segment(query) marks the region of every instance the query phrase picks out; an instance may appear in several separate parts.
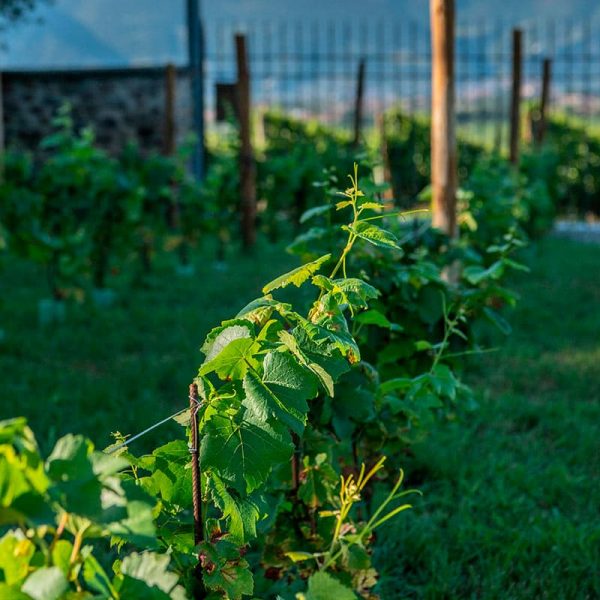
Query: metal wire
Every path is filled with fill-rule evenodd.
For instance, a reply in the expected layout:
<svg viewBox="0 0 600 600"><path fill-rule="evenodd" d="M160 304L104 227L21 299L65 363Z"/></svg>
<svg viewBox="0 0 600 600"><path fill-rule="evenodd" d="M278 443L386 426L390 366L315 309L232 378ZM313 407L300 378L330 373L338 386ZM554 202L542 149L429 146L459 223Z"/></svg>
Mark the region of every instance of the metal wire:
<svg viewBox="0 0 600 600"><path fill-rule="evenodd" d="M122 443L104 451L108 454L111 454L122 448L126 447L132 442L142 437L151 431L168 422L178 416L182 414L190 408L186 407L152 425L141 432L129 438Z"/></svg>

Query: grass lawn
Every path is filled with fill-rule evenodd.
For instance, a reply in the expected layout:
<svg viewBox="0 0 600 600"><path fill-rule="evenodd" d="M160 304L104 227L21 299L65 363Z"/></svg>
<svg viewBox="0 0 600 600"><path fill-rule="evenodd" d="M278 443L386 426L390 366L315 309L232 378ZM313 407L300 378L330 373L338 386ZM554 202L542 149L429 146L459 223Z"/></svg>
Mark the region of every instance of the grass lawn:
<svg viewBox="0 0 600 600"><path fill-rule="evenodd" d="M421 487L425 497L379 535L376 563L382 576L379 592L383 600L410 598L586 599L600 597L600 248L550 238L531 251L532 273L515 280L523 301L511 316L515 332L493 353L472 359L469 377L479 397L479 409L460 413L454 422L440 424L405 464L407 487ZM226 270L216 270L213 263L198 260L195 278L179 278L168 263L162 261L149 283L132 289L117 279L115 285L120 299L114 308L99 310L87 305L73 306L65 324L42 328L37 325L37 300L47 294L42 274L25 263L8 264L2 275L0 326L6 337L0 344L0 418L27 415L45 454L65 432L76 431L89 435L101 448L111 442L110 432L135 433L187 404L187 387L201 362L199 347L207 330L260 294L261 284L294 265L294 259L268 246L253 256L231 260ZM182 434L180 427L165 425L131 447L138 454Z"/></svg>
<svg viewBox="0 0 600 600"><path fill-rule="evenodd" d="M565 240L547 239L536 248L531 258L532 273L519 278L514 285L523 298L511 317L515 332L501 345L500 351L472 361L470 381L478 393L480 406L475 412L460 414L457 422L440 424L426 441L414 448L415 456L406 466L408 487L419 486L425 497L387 529L379 542L378 565L383 578L380 590L382 600L405 598L583 599L600 598L600 246L580 245Z"/></svg>

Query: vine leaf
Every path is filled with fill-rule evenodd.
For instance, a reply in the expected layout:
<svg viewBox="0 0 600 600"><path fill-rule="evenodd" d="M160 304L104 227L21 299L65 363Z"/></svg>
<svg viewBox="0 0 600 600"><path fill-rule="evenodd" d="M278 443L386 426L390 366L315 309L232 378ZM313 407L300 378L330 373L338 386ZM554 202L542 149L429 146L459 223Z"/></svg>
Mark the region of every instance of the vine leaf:
<svg viewBox="0 0 600 600"><path fill-rule="evenodd" d="M391 248L401 250L398 240L394 234L371 223L362 221L357 223L354 227L348 227L352 232L359 237L378 247Z"/></svg>
<svg viewBox="0 0 600 600"><path fill-rule="evenodd" d="M199 374L202 376L215 371L219 377L224 380L233 379L242 379L250 367L256 368L258 364L254 356L260 349L260 345L254 339L247 337L240 337L231 341L213 358L207 361L200 367Z"/></svg>
<svg viewBox="0 0 600 600"><path fill-rule="evenodd" d="M203 581L208 589L220 592L219 596L232 600L241 600L244 595L252 595L254 590L253 578L247 561L240 556L239 549L231 542L226 539L221 539L214 543L205 542L200 545L199 552L203 573Z"/></svg>
<svg viewBox="0 0 600 600"><path fill-rule="evenodd" d="M392 324L383 313L375 309L370 309L356 315L355 320L358 323L366 325L372 325L387 329L392 328Z"/></svg>
<svg viewBox="0 0 600 600"><path fill-rule="evenodd" d="M68 589L68 582L66 577L59 567L48 567L39 569L31 574L22 586L21 591L34 600L59 600Z"/></svg>
<svg viewBox="0 0 600 600"><path fill-rule="evenodd" d="M248 372L244 379L243 385L246 396L242 403L247 409L248 413L252 413L260 420L277 420L283 422L298 435L302 435L306 422L308 407L306 400L315 397L318 391L316 377L309 371L299 365L288 352L270 352L264 359L264 374L262 379L252 372Z"/></svg>
<svg viewBox="0 0 600 600"><path fill-rule="evenodd" d="M261 512L257 502L250 498L241 498L233 493L229 492L221 479L212 472L211 477L213 485L213 498L216 505L222 510L222 519L229 519L228 528L228 532L237 544L242 545L246 544L249 540L256 537L256 524L260 517Z"/></svg>
<svg viewBox="0 0 600 600"><path fill-rule="evenodd" d="M305 282L314 274L319 270L321 266L331 258L331 254L327 254L315 260L305 264L289 272L278 277L263 287L263 293L266 294L276 289L283 288L291 284L299 287Z"/></svg>
<svg viewBox="0 0 600 600"><path fill-rule="evenodd" d="M287 461L290 457L293 449L290 436L286 428L282 424L273 425L254 419L249 415L239 422L230 417L215 413L205 424L200 451L203 468L208 471L215 472L241 495L249 494L263 484L273 466Z"/></svg>
<svg viewBox="0 0 600 600"><path fill-rule="evenodd" d="M333 280L327 277L320 275L315 275L312 280L313 284L330 293L336 301L338 305L347 305L353 308L366 308L368 300L379 297L379 291L375 288L361 279L355 278L337 279Z"/></svg>
<svg viewBox="0 0 600 600"><path fill-rule="evenodd" d="M316 206L311 208L307 210L301 215L300 220L300 224L302 224L309 220L313 218L327 213L332 209L332 205L322 205Z"/></svg>
<svg viewBox="0 0 600 600"><path fill-rule="evenodd" d="M320 364L311 359L310 355L302 350L298 341L297 337L284 330L279 332L279 338L282 343L296 358L300 363L308 369L316 376L327 393L332 398L334 394L334 381L332 375Z"/></svg>
<svg viewBox="0 0 600 600"><path fill-rule="evenodd" d="M207 336L201 350L205 355L205 361L210 361L220 353L228 344L237 339L244 338L251 338L253 334L253 326L248 320L242 319L236 319L223 322L221 326L213 329Z"/></svg>
<svg viewBox="0 0 600 600"><path fill-rule="evenodd" d="M309 578L308 583L308 590L306 596L306 600L330 600L334 598L337 600L356 600L357 597L352 590L348 588L328 574L322 571L318 571Z"/></svg>
<svg viewBox="0 0 600 600"><path fill-rule="evenodd" d="M145 552L141 554L133 553L124 558L121 565L121 575L123 579L117 585L120 598L146 598L150 600L160 600L164 599L179 600L185 600L187 596L183 587L177 583L179 579L175 573L168 571L170 557L164 553L160 555L149 552Z"/></svg>

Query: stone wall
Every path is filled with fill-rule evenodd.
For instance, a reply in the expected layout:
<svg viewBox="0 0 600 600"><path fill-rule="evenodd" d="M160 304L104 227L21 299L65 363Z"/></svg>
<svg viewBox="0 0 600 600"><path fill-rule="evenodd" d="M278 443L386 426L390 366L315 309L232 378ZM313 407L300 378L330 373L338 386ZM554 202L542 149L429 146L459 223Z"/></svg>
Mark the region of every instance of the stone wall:
<svg viewBox="0 0 600 600"><path fill-rule="evenodd" d="M166 68L135 68L131 69L109 69L66 71L10 71L2 73L5 138L7 148L16 148L34 150L41 139L51 131L52 119L61 105L67 101L71 104L73 117L78 128L89 125L95 130L98 144L112 153L117 153L127 142L134 141L147 150L161 150L164 146L166 116L165 106ZM177 69L175 101L176 140L180 143L190 129L191 121L191 106L188 79L185 69Z"/></svg>

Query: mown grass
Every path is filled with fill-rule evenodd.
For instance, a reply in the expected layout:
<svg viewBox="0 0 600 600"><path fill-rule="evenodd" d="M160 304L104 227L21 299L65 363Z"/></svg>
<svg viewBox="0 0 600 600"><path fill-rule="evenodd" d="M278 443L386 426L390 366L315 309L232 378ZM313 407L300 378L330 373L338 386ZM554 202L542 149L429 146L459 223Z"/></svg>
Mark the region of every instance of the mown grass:
<svg viewBox="0 0 600 600"><path fill-rule="evenodd" d="M477 393L479 408L458 413L456 421L439 424L406 462L406 483L423 490L424 497L378 535L376 561L382 579L378 590L383 600L408 598L575 599L600 598L600 246L579 245L565 240L548 239L532 250L532 273L514 281L523 301L511 316L515 333L500 342L500 351L471 360L468 376ZM0 323L6 338L0 345L0 418L27 415L45 454L59 436L74 430L90 436L101 448L111 442L110 432L135 433L187 404L187 387L201 359L198 349L207 330L260 294L261 284L295 264L280 248L264 246L253 256L231 256L225 268L216 268L210 250L196 257L197 274L192 278L177 277L170 262L162 260L146 285L128 286L129 270L114 282L120 300L110 309L96 309L88 304L72 307L66 323L43 328L37 325L37 300L47 294L41 271L23 262L9 263L1 276L2 296ZM164 426L134 444L139 454L182 434L177 425Z"/></svg>
<svg viewBox="0 0 600 600"><path fill-rule="evenodd" d="M600 246L583 245L549 238L537 247L531 262L532 272L514 282L523 299L511 318L515 330L497 352L472 361L469 378L477 392L480 407L472 412L461 411L457 422L439 424L426 441L414 447L414 456L406 465L408 485L421 487L425 497L392 526L386 528L379 539L378 564L383 579L379 589L382 599L416 598L547 599L583 599L600 597Z"/></svg>

